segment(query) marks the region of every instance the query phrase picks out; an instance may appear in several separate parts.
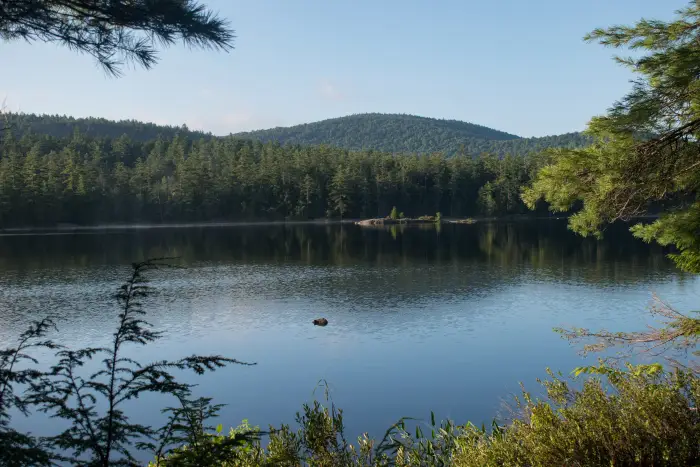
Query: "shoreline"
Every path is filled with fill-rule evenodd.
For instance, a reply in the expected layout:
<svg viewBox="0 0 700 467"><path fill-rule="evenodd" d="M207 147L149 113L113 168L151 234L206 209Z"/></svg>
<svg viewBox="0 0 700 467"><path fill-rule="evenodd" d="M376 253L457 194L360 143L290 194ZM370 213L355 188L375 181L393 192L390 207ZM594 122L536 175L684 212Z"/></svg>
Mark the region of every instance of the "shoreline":
<svg viewBox="0 0 700 467"><path fill-rule="evenodd" d="M321 225L356 224L364 220L359 218L349 219L282 220L262 220L219 222L220 221L203 222L144 223L116 224L81 225L75 224L60 224L53 226L31 226L0 228L0 235L4 234L50 232L95 231L106 230L136 230L159 229L177 229L223 227L266 226L305 225ZM517 218L503 217L474 218L475 222L509 221L518 220L539 220L554 219L554 217L530 217L525 216ZM442 222L458 224L460 219L445 218ZM431 222L418 221L417 223L435 223Z"/></svg>
<svg viewBox="0 0 700 467"><path fill-rule="evenodd" d="M119 224L79 225L68 224L49 226L31 226L0 228L0 236L45 233L59 233L134 230L169 229L244 227L253 226L253 227L297 225L334 225L349 224L363 226L373 225L378 226L387 225L416 225L435 224L435 221L415 219L392 220L379 218L369 219L356 219L280 220L241 221L221 222L216 221L208 222L141 223ZM466 219L462 218L443 218L441 223L455 225L470 225L487 222L507 222L565 220L570 216L505 216L501 217L478 217ZM657 219L658 215L637 216L635 219Z"/></svg>

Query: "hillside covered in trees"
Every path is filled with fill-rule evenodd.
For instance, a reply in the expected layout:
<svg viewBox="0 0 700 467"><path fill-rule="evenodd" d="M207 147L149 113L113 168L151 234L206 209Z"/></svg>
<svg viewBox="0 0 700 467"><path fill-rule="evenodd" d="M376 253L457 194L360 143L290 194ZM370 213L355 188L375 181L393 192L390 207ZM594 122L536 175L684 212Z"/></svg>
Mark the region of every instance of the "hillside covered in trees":
<svg viewBox="0 0 700 467"><path fill-rule="evenodd" d="M449 155L461 154L476 155L487 153L502 156L507 154L522 155L553 147L575 148L584 146L591 141L580 133L575 133L537 138L523 138L474 124L451 120L443 120L406 115L378 114L362 114L328 120L285 128L279 128L234 134L237 138L279 143L283 145L319 146L323 144L351 150L376 150L386 152L428 154L437 152ZM214 138L213 134L190 130L185 126L166 126L132 120L112 121L100 118L76 118L64 116L9 113L5 115L6 123L17 137L32 133L57 137L70 137L76 129L88 136L117 138L125 134L134 141L145 142L161 136L170 140L177 134L186 135L189 139Z"/></svg>
<svg viewBox="0 0 700 467"><path fill-rule="evenodd" d="M477 125L407 116L370 115L349 117L304 126L313 130L334 121L338 137L330 142L336 145L317 144L310 129L309 139L257 142L251 135L218 137L182 127L162 126L130 120L117 122L96 118L78 119L70 117L7 113L5 125L9 127L0 141L0 227L71 224L261 220L376 217L388 215L394 205L408 216L440 213L452 217L524 214L529 213L520 198L520 187L529 182L546 157L535 150L560 144L581 145L586 141L580 134L536 139L541 146L527 144L528 140ZM399 152L385 148L411 131L417 135L403 145L419 149ZM434 150L464 137L468 143L455 152ZM370 141L368 149L348 149L354 138ZM482 143L484 151L468 149ZM431 125L441 130L431 132Z"/></svg>
<svg viewBox="0 0 700 467"><path fill-rule="evenodd" d="M581 133L574 133L536 138L524 138L475 124L460 121L429 118L410 115L369 113L331 119L289 127L283 127L236 134L237 137L259 140L263 142L275 141L284 144L316 145L325 144L352 150L362 150L373 149L387 152L410 153L428 153L439 152L449 155L460 154L476 155L486 153L502 156L508 154L518 155L541 151L546 148L557 147L575 148L584 146L591 141Z"/></svg>
<svg viewBox="0 0 700 467"><path fill-rule="evenodd" d="M0 122L0 128L5 127L11 128L13 135L19 137L30 134L44 135L56 137L71 137L76 130L87 136L117 138L124 135L135 141L143 142L155 139L160 136L170 139L177 134L183 134L191 138L209 138L214 137L209 133L189 130L185 124L179 127L173 126L160 125L133 120L126 120L114 121L102 118L91 117L87 118L78 118L61 115L41 115L22 113L4 113Z"/></svg>
<svg viewBox="0 0 700 467"><path fill-rule="evenodd" d="M266 219L358 218L385 215L395 206L407 215L441 214L455 217L518 214L528 212L519 196L520 187L529 181L546 156L492 156L398 155L374 151L353 151L325 146L282 146L277 143L263 143L231 137L190 139L184 132L143 142L124 136L113 138L88 136L77 131L65 139L29 133L19 138L7 130L0 144L0 227L43 225L62 223L88 224L138 222L219 221Z"/></svg>

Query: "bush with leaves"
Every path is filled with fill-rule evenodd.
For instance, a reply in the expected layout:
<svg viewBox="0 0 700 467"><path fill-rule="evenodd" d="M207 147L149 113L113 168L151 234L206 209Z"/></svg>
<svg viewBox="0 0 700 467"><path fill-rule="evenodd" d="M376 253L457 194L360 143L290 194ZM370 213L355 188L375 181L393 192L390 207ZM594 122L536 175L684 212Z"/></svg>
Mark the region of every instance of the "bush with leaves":
<svg viewBox="0 0 700 467"><path fill-rule="evenodd" d="M390 219L395 220L399 219L400 217L397 209L396 206L394 206L391 211L389 217Z"/></svg>
<svg viewBox="0 0 700 467"><path fill-rule="evenodd" d="M173 361L160 361L144 364L124 356L124 349L131 345L146 345L160 338L162 333L151 330L151 325L142 318L145 314L141 301L151 293L144 272L166 266L162 261L150 260L133 265L133 273L116 295L119 307L117 328L108 347L94 347L72 350L44 338L54 325L50 319L35 323L21 337L17 346L0 352L0 462L4 465L49 465L59 460L78 465L102 466L121 465L137 465L134 455L135 450L149 450L161 455L183 440L182 433L189 434L184 439L192 446L197 446L196 437L207 431L202 421L215 415L220 407L205 398L191 400L191 384L180 382L170 373L175 370L191 370L199 374L232 364L249 364L221 356L202 356L194 355ZM167 425L158 429L132 422L124 410L125 403L148 393L155 393L173 397L179 404L176 408L166 409L171 415ZM68 422L68 428L58 434L37 439L29 435L19 433L9 428L10 412L14 408L27 415L31 408ZM37 363L27 352L37 348L57 349L57 362L47 371L19 367L23 363ZM101 355L101 369L87 377L82 376L80 369ZM98 408L98 402L103 402L104 408Z"/></svg>
<svg viewBox="0 0 700 467"><path fill-rule="evenodd" d="M551 379L542 382L547 392L547 400L535 400L525 391L519 403L521 415L505 428L491 433L469 427L460 437L460 446L453 463L457 466L549 466L556 465L579 466L681 466L700 465L700 417L697 408L700 397L700 380L691 372L678 371L664 372L660 365L632 366L623 369L602 365L586 368L585 372L601 375L606 378L588 377L580 390L572 389L564 379L549 372Z"/></svg>
<svg viewBox="0 0 700 467"><path fill-rule="evenodd" d="M436 423L433 413L425 431L418 423L410 432L406 424L412 419L404 419L390 428L380 443L363 434L353 445L345 440L342 413L331 403L330 409L315 401L297 415L298 431L284 425L278 429L270 427L268 444L264 448L259 438L241 446L233 446L225 462L214 464L224 467L291 466L355 466L378 467L460 466L467 467L500 466L679 466L700 465L700 415L697 410L700 399L700 380L691 372L677 371L665 372L659 364L617 368L602 364L597 366L581 368L575 378L585 378L581 389L573 389L564 378L549 371L550 379L541 382L546 392L546 399L538 400L525 390L516 401L514 420L503 426L494 422L490 429L469 424L459 426L450 421ZM221 431L208 439L213 447L224 440L237 439L243 433L259 430L252 428L245 422L225 436ZM199 465L186 462L182 450L173 452L164 463L153 462L150 467L164 465Z"/></svg>

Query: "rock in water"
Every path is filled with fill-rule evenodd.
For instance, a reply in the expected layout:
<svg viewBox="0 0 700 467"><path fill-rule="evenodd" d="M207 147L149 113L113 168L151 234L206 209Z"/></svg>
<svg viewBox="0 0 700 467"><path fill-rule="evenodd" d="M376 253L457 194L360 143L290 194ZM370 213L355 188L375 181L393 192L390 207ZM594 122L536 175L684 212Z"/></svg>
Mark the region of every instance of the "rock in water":
<svg viewBox="0 0 700 467"><path fill-rule="evenodd" d="M321 318L313 320L313 324L317 326L325 326L328 324L328 320L324 318Z"/></svg>

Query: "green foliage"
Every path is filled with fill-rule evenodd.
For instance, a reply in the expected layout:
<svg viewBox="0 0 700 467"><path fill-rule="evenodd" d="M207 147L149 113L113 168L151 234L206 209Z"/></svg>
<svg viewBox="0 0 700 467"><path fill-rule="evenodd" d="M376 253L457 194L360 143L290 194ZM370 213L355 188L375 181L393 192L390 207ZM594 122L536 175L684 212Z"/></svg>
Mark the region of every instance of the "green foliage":
<svg viewBox="0 0 700 467"><path fill-rule="evenodd" d="M277 142L281 144L304 145L318 145L325 144L351 150L366 150L370 149L389 152L428 154L438 152L450 155L478 155L482 153L490 153L502 156L509 154L523 155L553 147L580 147L590 143L590 138L579 133L575 133L537 138L524 138L478 125L459 121L428 118L401 114L385 114L371 113L354 115L284 128L276 128L236 134L235 136L267 142Z"/></svg>
<svg viewBox="0 0 700 467"><path fill-rule="evenodd" d="M503 429L487 433L472 427L463 436L464 443L454 462L456 466L526 465L535 466L564 465L598 466L603 465L652 465L675 466L696 465L700 460L700 416L696 410L700 396L700 381L691 373L679 372L667 373L654 367L630 367L625 371L610 367L599 367L597 372L605 375L609 389L601 378L586 378L580 390L572 389L566 381L550 373L551 380L542 382L548 394L547 400L535 400L525 391L519 405L522 415Z"/></svg>
<svg viewBox="0 0 700 467"><path fill-rule="evenodd" d="M435 416L431 413L430 437L425 436L418 426L413 435L406 432L406 418L388 429L382 442L378 443L364 434L358 438L356 444L349 443L344 434L343 412L331 404L330 408L323 406L317 399L311 404L304 404L302 411L296 415L297 430L293 430L289 425L283 425L279 428L270 427L268 444L264 447L259 437L242 446L232 446L224 459L216 464L225 467L282 466L359 466L446 466L450 464L457 442L458 428L450 421L436 425ZM258 428L251 428L245 419L242 424L225 435L219 430L209 438L211 444L215 445L237 437L241 433L261 433ZM152 462L149 466L168 465L194 466L202 464L191 463L182 456L188 447L172 452L163 460L174 464Z"/></svg>
<svg viewBox="0 0 700 467"><path fill-rule="evenodd" d="M261 431L258 427L250 427L247 420L224 435L221 427L217 427L216 433L209 435L206 439L207 449L224 445L228 446L225 452L221 452L218 459L210 464L196 463L185 456L192 449L187 445L170 453L162 459L151 462L150 467L175 465L191 467L203 465L219 465L223 467L254 466L291 466L307 465L330 466L370 465L356 461L372 459L372 442L364 436L359 443L359 449L349 444L345 438L342 410L337 410L333 404L329 409L314 401L311 405L304 404L302 412L297 413L296 421L299 427L295 432L289 425L283 425L279 428L270 427L268 445L263 447L260 439ZM238 445L231 444L230 440L240 439L242 434L246 436L245 441ZM250 437L251 432L258 436Z"/></svg>
<svg viewBox="0 0 700 467"><path fill-rule="evenodd" d="M579 133L537 138L521 138L484 127L463 122L439 120L405 115L364 114L302 125L298 134L295 127L270 129L232 135L238 139L277 143L292 146L310 146L327 145L353 151L371 150L394 153L423 154L441 153L450 156L478 155L488 153L503 156L510 154L521 156L531 155L552 147L579 148L591 143L592 138ZM93 137L107 137L115 139L125 134L133 141L144 142L162 137L170 141L178 133L192 140L218 138L208 133L191 130L184 124L180 127L159 125L132 120L112 121L101 118L78 118L56 115L40 115L8 112L3 114L7 125L18 139L30 134L46 135L60 138L71 137L78 129L81 134ZM328 125L334 126L327 130L323 128Z"/></svg>
<svg viewBox="0 0 700 467"><path fill-rule="evenodd" d="M17 346L0 351L0 457L3 465L50 465L59 460L76 465L106 466L117 465L135 465L133 449L148 450L162 456L174 444L184 442L196 447L198 439L206 434L205 420L215 416L221 406L212 405L208 399L189 400L192 385L178 382L170 372L174 370L191 370L199 374L231 364L245 364L239 361L219 356L192 356L173 361L160 361L144 364L123 356L124 347L152 343L161 337L161 333L150 329L150 324L144 320L143 302L151 293L144 272L165 266L156 259L134 264L132 275L116 294L119 310L116 329L109 346L74 349L59 346L44 336L54 327L50 319L35 323L21 336ZM126 403L148 393L174 397L181 406L165 410L171 414L168 424L160 429L133 423L123 409ZM40 439L17 432L9 427L11 410L17 410L21 414L29 414L32 409L66 421L68 427L60 433ZM37 363L27 352L34 348L57 349L57 360L47 372L19 365ZM102 368L85 378L80 370L97 357L101 357ZM22 394L17 392L18 384L27 388ZM204 459L203 450L192 449Z"/></svg>
<svg viewBox="0 0 700 467"><path fill-rule="evenodd" d="M690 368L700 373L700 368L691 362L683 363L674 360L671 354L676 353L686 356L689 350L696 349L700 340L700 320L697 316L698 311L691 314L682 314L655 296L655 302L651 309L653 314L664 319L660 328L648 326L646 330L635 332L612 332L605 330L601 330L593 332L587 329L576 328L571 330L567 330L556 328L555 331L560 333L566 338L572 341L595 339L592 344L586 344L583 348L583 353L595 352L614 347L622 347L621 352L606 359L609 360L619 360L624 357L628 357L633 351L639 351L643 353L664 354L676 365ZM695 350L691 355L700 356L700 350Z"/></svg>
<svg viewBox="0 0 700 467"><path fill-rule="evenodd" d="M477 204L478 204L480 212L484 213L486 215L491 215L495 213L496 209L497 203L494 197L494 189L493 184L489 181L480 188L478 192Z"/></svg>
<svg viewBox="0 0 700 467"><path fill-rule="evenodd" d="M114 121L95 117L79 118L57 115L40 115L34 114L5 112L3 116L7 127L12 130L12 134L19 139L27 136L35 138L42 136L47 136L57 138L72 138L76 133L89 138L105 138L116 139L126 137L125 143L132 141L141 142L154 141L161 137L167 140L171 140L178 134L194 140L202 138L209 139L214 136L203 132L191 130L185 125L179 127L160 125L132 120L126 120Z"/></svg>
<svg viewBox="0 0 700 467"><path fill-rule="evenodd" d="M390 216L389 214L390 219L396 220L400 218L396 206L394 206L391 211Z"/></svg>
<svg viewBox="0 0 700 467"><path fill-rule="evenodd" d="M43 444L31 436L18 432L9 426L11 420L10 412L15 411L23 415L29 414L31 403L29 398L16 392L16 385L28 385L43 378L44 374L40 371L32 368L32 364L39 363L28 352L37 348L55 349L59 346L45 337L55 326L53 320L48 318L32 323L29 327L20 337L15 347L0 349L0 465L16 466L32 465L41 466L50 464L50 455ZM22 364L30 366L22 368Z"/></svg>
<svg viewBox="0 0 700 467"><path fill-rule="evenodd" d="M635 236L647 242L655 241L662 245L674 245L679 251L669 255L680 269L700 274L700 234L700 203L695 203L684 208L667 214L653 223L645 225L638 224L631 229Z"/></svg>
<svg viewBox="0 0 700 467"><path fill-rule="evenodd" d="M437 223L441 223L442 221L442 216L440 212L437 212L435 216L435 222Z"/></svg>
<svg viewBox="0 0 700 467"><path fill-rule="evenodd" d="M650 225L638 225L633 228L634 234L646 241L656 241L664 245L673 245L681 252L672 256L680 268L700 274L700 243L697 238L700 227L700 205L696 199L700 182L700 147L697 140L700 135L700 102L697 91L700 87L700 5L692 1L689 7L679 12L679 18L670 22L642 20L633 26L618 26L593 31L587 38L614 47L623 47L648 52L637 58L616 59L640 75L632 91L610 109L606 116L592 118L587 131L595 140L595 144L585 149L552 151L552 161L541 170L531 187L523 191L523 198L531 208L539 198L544 198L554 210L568 210L579 200L584 208L570 219L570 228L584 235L599 235L604 223L648 213L653 206L662 211L661 217Z"/></svg>
<svg viewBox="0 0 700 467"><path fill-rule="evenodd" d="M352 200L353 189L355 184L352 175L346 167L340 166L332 176L329 188L329 213L338 213L341 219L350 211Z"/></svg>
<svg viewBox="0 0 700 467"><path fill-rule="evenodd" d="M298 431L285 425L277 429L271 427L267 446L257 439L241 447L231 447L232 457L219 465L226 467L283 466L464 466L540 466L565 465L596 466L609 465L622 466L643 465L676 466L696 465L700 460L700 415L696 409L700 400L700 380L693 374L680 371L666 372L658 365L629 366L625 369L602 365L581 370L590 375L602 375L607 383L599 376L587 376L580 389L571 388L567 381L549 371L550 379L541 382L546 392L546 399L538 400L524 390L521 397L517 398L513 420L505 425L494 424L488 429L471 424L457 425L451 421L437 423L433 413L427 423L405 418L391 427L379 443L363 434L354 445L345 440L342 412L331 405L330 409L315 401L297 415ZM250 431L249 425L245 422L227 435L217 434L219 439L234 438L242 431ZM176 450L169 459L176 460L181 454Z"/></svg>
<svg viewBox="0 0 700 467"><path fill-rule="evenodd" d="M250 142L230 137L189 139L194 134L172 129L170 136L138 141L124 134L113 138L90 136L76 130L64 139L29 133L16 140L13 128L0 142L0 227L37 225L193 221L225 221L267 219L304 219L329 217L356 218L383 217L395 206L401 206L409 217L437 211L451 217L516 214L528 212L518 197L519 186L542 163L539 155L500 158L489 156L396 155L371 151L353 152L325 146L300 148ZM152 137L155 128L123 122L119 128L144 139ZM485 185L489 186L490 200L487 212L477 200L479 190ZM93 133L106 131L102 121L77 122ZM75 122L59 120L51 131L63 134ZM18 130L38 123L27 117L16 121Z"/></svg>
<svg viewBox="0 0 700 467"><path fill-rule="evenodd" d="M645 241L674 247L676 251L670 256L681 270L700 274L700 159L700 2L691 2L689 7L678 12L678 18L673 21L642 20L632 26L617 26L593 31L587 38L615 48L623 47L642 52L637 58L616 58L619 62L640 75L632 90L603 116L592 118L586 133L595 138L595 144L583 149L562 149L550 151L551 160L540 171L531 185L523 190L522 198L530 208L535 208L538 200L545 199L553 211L566 211L581 203L583 207L568 219L570 228L580 234L600 236L605 225L618 219L627 220L640 215L659 212L659 218L653 222L636 224L631 229L635 236ZM679 342L696 344L700 338L700 317L684 315L666 306L663 315L669 318L666 329L638 333L566 332L567 337L595 337L599 339L597 350L622 342L663 347Z"/></svg>
<svg viewBox="0 0 700 467"><path fill-rule="evenodd" d="M228 50L232 47L233 33L226 22L193 0L164 0L154 1L140 0L125 2L108 2L104 4L90 0L44 0L40 2L33 0L15 0L3 3L0 13L0 38L7 41L12 40L38 41L55 43L92 56L109 74L118 75L124 64L132 61L148 69L157 62L157 45L168 45L180 41L189 46Z"/></svg>
<svg viewBox="0 0 700 467"><path fill-rule="evenodd" d="M187 466L232 465L236 461L253 453L255 449L255 441L259 439L261 432L258 427L251 427L245 419L239 427L230 430L228 436L222 435L223 425L219 424L215 427L205 426L206 420L217 416L220 405L212 406L209 399L204 398L193 401L183 401L182 407L177 409L167 409L172 415L169 423L162 428L162 436L168 436L168 444L178 444L175 448L167 452L163 449L159 449L156 453L155 459L149 466L168 467Z"/></svg>

